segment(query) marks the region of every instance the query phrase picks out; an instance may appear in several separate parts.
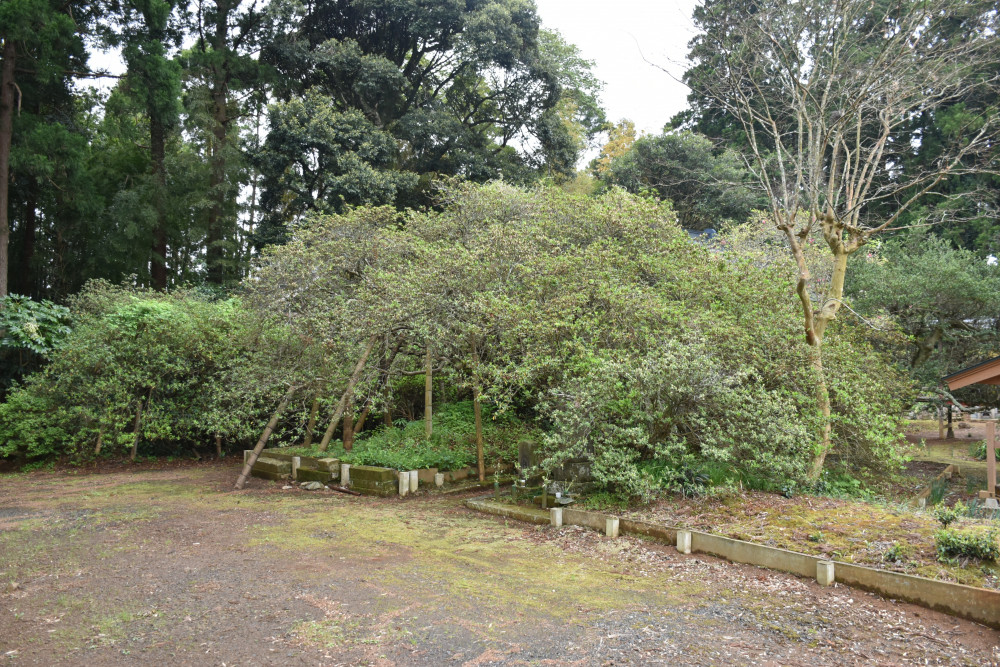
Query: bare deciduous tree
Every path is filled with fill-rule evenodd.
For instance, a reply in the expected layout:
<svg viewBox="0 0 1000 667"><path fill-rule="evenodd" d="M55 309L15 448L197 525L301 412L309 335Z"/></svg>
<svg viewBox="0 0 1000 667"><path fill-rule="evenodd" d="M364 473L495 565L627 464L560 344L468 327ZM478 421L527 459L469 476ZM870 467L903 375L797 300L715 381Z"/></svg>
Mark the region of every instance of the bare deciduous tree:
<svg viewBox="0 0 1000 667"><path fill-rule="evenodd" d="M935 113L968 99L979 88L997 87L997 75L983 76L983 63L1000 62L995 3L963 3L952 0L851 0L783 2L760 5L726 0L704 7L700 21L711 28L696 41L692 55L700 76L692 83L717 111L731 116L746 134L747 160L766 193L772 221L783 234L797 267L797 292L802 308L804 332L816 375L816 399L824 418L811 474L818 477L831 446L831 402L823 365L823 335L842 307L848 257L877 234L899 227L902 216L935 195L944 180L960 174L997 169L998 114L966 113L950 131L938 159L931 167L913 168L907 158L915 149L912 138L902 130L918 115ZM817 292L802 247L810 235L822 236L829 248L830 282ZM957 34L953 26L960 21L964 26Z"/></svg>

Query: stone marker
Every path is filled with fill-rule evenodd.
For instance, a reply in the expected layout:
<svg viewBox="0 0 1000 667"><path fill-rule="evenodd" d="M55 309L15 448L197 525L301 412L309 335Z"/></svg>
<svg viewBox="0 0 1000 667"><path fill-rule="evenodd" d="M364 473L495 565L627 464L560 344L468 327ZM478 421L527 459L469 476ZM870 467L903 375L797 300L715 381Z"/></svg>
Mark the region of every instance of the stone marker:
<svg viewBox="0 0 1000 667"><path fill-rule="evenodd" d="M400 497L406 496L410 487L410 476L408 472L402 471L398 473L398 492Z"/></svg>
<svg viewBox="0 0 1000 667"><path fill-rule="evenodd" d="M409 478L409 489L411 492L415 492L418 490L419 482L419 474L417 470L413 470L408 472Z"/></svg>
<svg viewBox="0 0 1000 667"><path fill-rule="evenodd" d="M678 552L685 554L690 554L691 552L692 532L685 530L679 530L676 532L677 542L676 549L677 547Z"/></svg>
<svg viewBox="0 0 1000 667"><path fill-rule="evenodd" d="M444 486L444 473L435 473L434 480L435 486L439 488Z"/></svg>
<svg viewBox="0 0 1000 667"><path fill-rule="evenodd" d="M561 527L563 524L563 508L550 508L550 522L551 526L556 527Z"/></svg>
<svg viewBox="0 0 1000 667"><path fill-rule="evenodd" d="M292 458L291 467L291 475L293 480L297 478L298 470L301 465L301 458L297 456Z"/></svg>
<svg viewBox="0 0 1000 667"><path fill-rule="evenodd" d="M817 563L817 582L822 586L829 586L833 584L835 580L835 565L833 561L823 560L819 560Z"/></svg>
<svg viewBox="0 0 1000 667"><path fill-rule="evenodd" d="M346 487L350 485L350 464L340 464L340 484Z"/></svg>
<svg viewBox="0 0 1000 667"><path fill-rule="evenodd" d="M608 517L606 521L605 533L607 537L617 538L619 534L619 518L615 517Z"/></svg>

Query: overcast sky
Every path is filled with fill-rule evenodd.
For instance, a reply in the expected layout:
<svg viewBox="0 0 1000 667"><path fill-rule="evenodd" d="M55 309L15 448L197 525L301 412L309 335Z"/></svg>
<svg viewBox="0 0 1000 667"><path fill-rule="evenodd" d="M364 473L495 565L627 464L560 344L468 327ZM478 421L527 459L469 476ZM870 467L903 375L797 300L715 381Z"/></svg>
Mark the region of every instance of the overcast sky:
<svg viewBox="0 0 1000 667"><path fill-rule="evenodd" d="M603 99L609 120L632 119L640 131L659 133L670 117L686 107L687 88L670 77L680 78L686 68L687 44L695 33L691 18L696 0L535 0L544 26L559 31L565 40L577 46L584 57L595 62L594 72L605 84ZM645 61L662 66L669 74Z"/></svg>

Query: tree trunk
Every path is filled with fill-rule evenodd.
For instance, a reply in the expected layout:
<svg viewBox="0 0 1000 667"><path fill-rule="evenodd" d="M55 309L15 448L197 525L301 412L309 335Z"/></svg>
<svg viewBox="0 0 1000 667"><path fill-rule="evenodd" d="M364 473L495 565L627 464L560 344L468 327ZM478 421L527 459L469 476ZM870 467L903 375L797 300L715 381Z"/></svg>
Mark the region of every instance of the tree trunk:
<svg viewBox="0 0 1000 667"><path fill-rule="evenodd" d="M222 442L222 438L220 434L215 434L215 442L217 459L221 460L223 457Z"/></svg>
<svg viewBox="0 0 1000 667"><path fill-rule="evenodd" d="M389 371L405 339L400 335L397 340L396 344L391 353L383 357L379 364L380 368L379 386L375 388L366 401L363 409L354 427L354 434L356 435L361 432L374 402L374 398L379 388L388 389ZM392 427L391 414L388 407L388 400L386 400L385 416L387 416L386 425ZM386 391L386 399L389 397Z"/></svg>
<svg viewBox="0 0 1000 667"><path fill-rule="evenodd" d="M166 213L166 198L165 151L166 131L162 121L154 112L150 119L150 151L156 191L154 198L154 204L156 215L156 225L153 231L153 238L150 275L153 287L158 290L166 290L167 284L166 259L167 252Z"/></svg>
<svg viewBox="0 0 1000 667"><path fill-rule="evenodd" d="M143 401L140 399L135 418L134 425L134 430L133 441L131 450L130 459L133 462L137 459L137 448L140 437L141 418L143 409Z"/></svg>
<svg viewBox="0 0 1000 667"><path fill-rule="evenodd" d="M845 250L842 244L836 247L831 246L833 257L833 268L830 285L822 306L817 313L813 311L811 299L807 291L807 284L810 277L801 248L796 239L793 243L793 254L799 267L799 280L797 290L802 303L805 323L806 342L810 347L811 365L816 375L815 395L821 418L816 449L809 475L809 480L816 481L822 472L826 457L832 447L831 403L828 383L825 373L823 357L823 341L826 327L835 319L842 304L843 290L849 253ZM790 232L788 238L795 239Z"/></svg>
<svg viewBox="0 0 1000 667"><path fill-rule="evenodd" d="M15 95L17 91L15 83L15 66L17 55L14 40L7 38L4 44L2 67L0 71L0 298L8 295L8 281L9 261L8 252L10 232L9 221L9 188L10 178L9 169L15 107Z"/></svg>
<svg viewBox="0 0 1000 667"><path fill-rule="evenodd" d="M926 338L917 341L917 350L911 362L911 367L916 368L922 365L929 359L938 343L942 340L944 333L944 328L938 325Z"/></svg>
<svg viewBox="0 0 1000 667"><path fill-rule="evenodd" d="M346 402L343 420L343 435L342 440L345 451L351 451L353 447L354 435L354 416L355 404L353 391L351 391Z"/></svg>
<svg viewBox="0 0 1000 667"><path fill-rule="evenodd" d="M319 403L319 398L315 397L312 403L309 418L307 423L305 435L302 447L309 447L313 440L315 425L318 413Z"/></svg>
<svg viewBox="0 0 1000 667"><path fill-rule="evenodd" d="M104 428L102 425L99 430L95 447L94 454L95 457L99 455L102 449L103 443Z"/></svg>
<svg viewBox="0 0 1000 667"><path fill-rule="evenodd" d="M475 425L475 434L477 458L478 477L480 482L485 481L484 447L481 410L480 395L481 391L479 378L478 374L479 370L480 359L475 337L472 337L472 347L473 369L474 376L473 383L473 401Z"/></svg>
<svg viewBox="0 0 1000 667"><path fill-rule="evenodd" d="M329 425L325 432L319 447L320 452L326 451L332 438L333 434L343 415L348 397L353 391L356 385L359 380L367 360L378 339L378 335L373 335L369 340L364 351L355 368L348 382L347 388L342 396Z"/></svg>
<svg viewBox="0 0 1000 667"><path fill-rule="evenodd" d="M432 435L433 421L432 413L433 393L432 385L433 379L433 373L431 349L430 345L426 346L425 365L425 381L424 404L425 411L424 415L425 427L425 439L429 441Z"/></svg>
<svg viewBox="0 0 1000 667"><path fill-rule="evenodd" d="M229 280L226 248L234 231L226 217L226 166L229 118L228 113L228 21L230 10L229 0L217 0L215 22L212 48L219 60L213 61L211 94L213 119L213 142L211 148L210 171L210 198L212 202L208 211L206 247L207 281L221 286Z"/></svg>
<svg viewBox="0 0 1000 667"><path fill-rule="evenodd" d="M298 389L298 386L291 386L283 397L265 428L265 429L244 465L242 470L235 484L235 489L240 490L244 488L247 479L255 463L277 425L281 414L285 409Z"/></svg>
<svg viewBox="0 0 1000 667"><path fill-rule="evenodd" d="M372 404L372 400L370 399L366 402L365 406L359 416L354 425L353 432L354 436L356 436L362 431L367 418L370 412Z"/></svg>

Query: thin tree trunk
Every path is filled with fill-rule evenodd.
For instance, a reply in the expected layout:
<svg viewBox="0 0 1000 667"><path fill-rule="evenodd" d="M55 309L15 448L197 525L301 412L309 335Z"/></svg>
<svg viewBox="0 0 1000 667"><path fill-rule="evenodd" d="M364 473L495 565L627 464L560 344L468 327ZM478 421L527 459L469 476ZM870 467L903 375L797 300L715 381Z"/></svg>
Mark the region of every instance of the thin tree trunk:
<svg viewBox="0 0 1000 667"><path fill-rule="evenodd" d="M380 375L379 384L368 398L360 415L354 426L354 434L356 435L361 432L374 402L374 398L379 388L388 388L389 370L401 347L404 340L404 336L399 336L396 344L392 351L380 361ZM386 426L392 426L391 413L388 407L388 400L386 400L386 408L385 415L387 415Z"/></svg>
<svg viewBox="0 0 1000 667"><path fill-rule="evenodd" d="M253 467L261 452L265 447L270 436L276 427L281 415L300 386L290 386L280 402L247 460L244 464L243 468L235 484L235 489L240 490L244 487L247 479Z"/></svg>
<svg viewBox="0 0 1000 667"><path fill-rule="evenodd" d="M8 295L8 281L9 261L8 252L10 232L9 219L9 172L15 105L15 95L17 91L15 81L15 66L17 54L14 40L7 38L4 44L2 67L0 71L0 298Z"/></svg>
<svg viewBox="0 0 1000 667"><path fill-rule="evenodd" d="M480 395L481 391L479 377L479 371L480 359L477 344L474 336L472 337L473 381L473 401L475 425L475 434L477 458L478 477L480 482L485 481L484 446Z"/></svg>
<svg viewBox="0 0 1000 667"><path fill-rule="evenodd" d="M212 203L208 210L206 249L207 280L221 286L229 279L226 252L232 232L225 212L226 196L225 182L229 118L228 113L228 23L230 4L228 0L217 0L212 50L218 60L213 62L211 95L213 111L213 142L211 149L210 196Z"/></svg>
<svg viewBox="0 0 1000 667"><path fill-rule="evenodd" d="M347 388L342 396L329 425L325 432L319 447L320 452L326 451L332 438L333 434L343 415L348 397L353 391L360 378L366 362L378 339L378 335L373 335L369 340L363 353L349 379Z"/></svg>
<svg viewBox="0 0 1000 667"><path fill-rule="evenodd" d="M314 431L319 407L319 398L315 397L312 403L309 418L307 423L305 435L302 447L309 447L313 440Z"/></svg>
<svg viewBox="0 0 1000 667"><path fill-rule="evenodd" d="M426 346L425 365L425 381L424 404L425 411L424 415L425 427L425 439L429 441L432 435L433 423L432 411L433 395L433 373L431 349L430 345Z"/></svg>
<svg viewBox="0 0 1000 667"><path fill-rule="evenodd" d="M917 350L911 362L911 367L916 368L924 364L930 357L933 353L936 346L941 340L944 334L944 328L938 325L926 338L917 341Z"/></svg>
<svg viewBox="0 0 1000 667"><path fill-rule="evenodd" d="M137 448L140 437L140 432L141 420L143 409L143 401L140 399L137 409L134 424L134 430L133 441L131 450L130 459L133 463L137 457ZM150 390L150 395L151 397L152 390Z"/></svg>
<svg viewBox="0 0 1000 667"><path fill-rule="evenodd" d="M95 447L94 454L95 457L99 455L102 449L103 444L104 428L102 425L99 430Z"/></svg>
<svg viewBox="0 0 1000 667"><path fill-rule="evenodd" d="M222 438L220 434L215 434L215 442L217 459L223 459L222 442Z"/></svg>
<svg viewBox="0 0 1000 667"><path fill-rule="evenodd" d="M359 416L354 425L353 432L356 437L361 431L362 431L367 418L370 412L372 404L372 400L370 399L366 402L365 406Z"/></svg>
<svg viewBox="0 0 1000 667"><path fill-rule="evenodd" d="M387 428L391 428L393 425L392 410L390 402L391 394L391 388L388 381L383 385L383 402L384 406L383 417L384 424Z"/></svg>
<svg viewBox="0 0 1000 667"><path fill-rule="evenodd" d="M343 421L343 446L345 451L351 451L353 447L354 433L354 413L355 405L353 389L347 398Z"/></svg>

